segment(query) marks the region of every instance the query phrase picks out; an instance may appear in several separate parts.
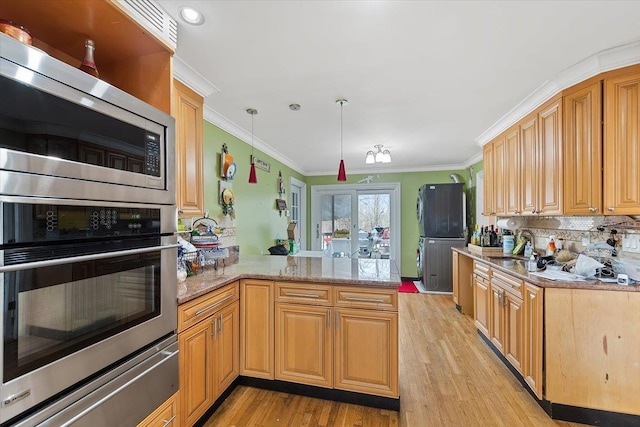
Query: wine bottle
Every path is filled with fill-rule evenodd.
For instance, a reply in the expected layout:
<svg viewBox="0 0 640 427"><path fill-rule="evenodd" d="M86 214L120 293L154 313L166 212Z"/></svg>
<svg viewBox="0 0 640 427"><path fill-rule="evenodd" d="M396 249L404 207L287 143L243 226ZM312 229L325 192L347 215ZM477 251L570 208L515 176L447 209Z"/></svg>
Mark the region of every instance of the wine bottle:
<svg viewBox="0 0 640 427"><path fill-rule="evenodd" d="M95 77L99 77L99 73L96 66L94 58L94 54L95 46L93 40L90 39L86 39L85 44L86 51L85 52L85 56L83 61L79 69Z"/></svg>

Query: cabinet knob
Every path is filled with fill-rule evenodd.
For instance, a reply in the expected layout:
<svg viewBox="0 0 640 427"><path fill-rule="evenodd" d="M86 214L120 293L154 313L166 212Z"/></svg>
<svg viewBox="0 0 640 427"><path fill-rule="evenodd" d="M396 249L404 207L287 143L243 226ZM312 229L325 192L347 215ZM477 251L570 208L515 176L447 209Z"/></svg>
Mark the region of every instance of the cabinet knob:
<svg viewBox="0 0 640 427"><path fill-rule="evenodd" d="M615 209L615 207L611 206L609 208L608 206L608 211L613 212Z"/></svg>
<svg viewBox="0 0 640 427"><path fill-rule="evenodd" d="M536 209L534 209L530 212L533 214L536 214Z"/></svg>
<svg viewBox="0 0 640 427"><path fill-rule="evenodd" d="M590 207L589 210L591 212L595 212L598 210L594 207Z"/></svg>

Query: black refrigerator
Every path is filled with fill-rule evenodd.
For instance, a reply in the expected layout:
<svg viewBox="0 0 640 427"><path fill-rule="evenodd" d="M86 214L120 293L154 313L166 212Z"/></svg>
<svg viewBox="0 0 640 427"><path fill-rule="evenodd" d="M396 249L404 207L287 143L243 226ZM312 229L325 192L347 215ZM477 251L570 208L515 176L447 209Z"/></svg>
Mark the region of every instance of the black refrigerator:
<svg viewBox="0 0 640 427"><path fill-rule="evenodd" d="M452 292L452 247L464 247L466 243L465 231L466 227L466 196L463 183L449 183L445 184L425 184L418 189L417 214L421 237L419 250L422 254L422 281L427 291L436 292Z"/></svg>

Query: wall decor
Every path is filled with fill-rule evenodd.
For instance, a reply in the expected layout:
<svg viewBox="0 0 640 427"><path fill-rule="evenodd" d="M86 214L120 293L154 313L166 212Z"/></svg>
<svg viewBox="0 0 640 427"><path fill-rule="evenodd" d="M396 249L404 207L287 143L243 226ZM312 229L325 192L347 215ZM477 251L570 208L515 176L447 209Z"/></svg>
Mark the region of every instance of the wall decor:
<svg viewBox="0 0 640 427"><path fill-rule="evenodd" d="M280 197L281 199L285 192L285 185L284 181L282 177L281 171L278 172L277 185L277 190Z"/></svg>
<svg viewBox="0 0 640 427"><path fill-rule="evenodd" d="M267 162L259 159L255 156L251 155L251 161L255 164L255 168L256 167L267 172L270 172L270 163Z"/></svg>
<svg viewBox="0 0 640 427"><path fill-rule="evenodd" d="M229 215L233 220L235 217L235 212L234 208L235 200L235 195L232 188L232 184L228 182L220 180L219 183L219 202L222 206L222 212L224 216Z"/></svg>
<svg viewBox="0 0 640 427"><path fill-rule="evenodd" d="M282 216L283 211L287 210L287 205L286 200L282 199L276 199L276 204L278 212L279 210L279 215Z"/></svg>
<svg viewBox="0 0 640 427"><path fill-rule="evenodd" d="M227 145L223 143L220 159L221 170L220 173L221 178L228 180L232 180L236 173L237 167L234 161L234 157L229 154Z"/></svg>

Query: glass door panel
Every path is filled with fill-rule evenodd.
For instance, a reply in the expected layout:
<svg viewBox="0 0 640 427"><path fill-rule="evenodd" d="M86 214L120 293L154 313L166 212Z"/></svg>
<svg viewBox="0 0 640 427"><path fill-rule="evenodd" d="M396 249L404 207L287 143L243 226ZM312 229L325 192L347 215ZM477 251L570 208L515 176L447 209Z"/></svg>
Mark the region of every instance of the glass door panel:
<svg viewBox="0 0 640 427"><path fill-rule="evenodd" d="M366 258L390 258L391 206L391 196L389 192L357 191L358 244L358 256Z"/></svg>
<svg viewBox="0 0 640 427"><path fill-rule="evenodd" d="M326 194L321 196L321 217L319 226L319 234L321 237L321 250L326 251L337 256L349 256L354 252L351 233L352 227L352 198L351 194Z"/></svg>

